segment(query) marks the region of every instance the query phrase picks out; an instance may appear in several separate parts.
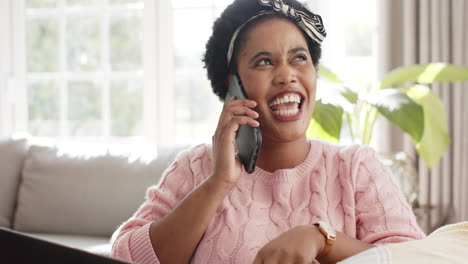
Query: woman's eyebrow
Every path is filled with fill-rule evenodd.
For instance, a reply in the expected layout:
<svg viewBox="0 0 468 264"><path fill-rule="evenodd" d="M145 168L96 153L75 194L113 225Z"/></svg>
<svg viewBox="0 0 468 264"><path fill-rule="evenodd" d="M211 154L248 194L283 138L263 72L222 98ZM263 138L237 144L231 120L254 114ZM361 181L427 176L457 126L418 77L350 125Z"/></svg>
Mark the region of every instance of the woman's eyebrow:
<svg viewBox="0 0 468 264"><path fill-rule="evenodd" d="M308 52L306 51L308 50L302 47L296 47L298 48L294 48L288 51L288 54L294 54L300 51Z"/></svg>
<svg viewBox="0 0 468 264"><path fill-rule="evenodd" d="M269 57L273 56L271 52L263 51L256 53L250 60L249 62L251 62L258 58L258 57L265 56ZM296 47L298 48L294 48L288 51L288 54L294 54L300 51L308 52L306 51L308 50L302 47Z"/></svg>
<svg viewBox="0 0 468 264"><path fill-rule="evenodd" d="M266 56L271 57L272 55L272 53L266 51L262 51L257 53L250 59L249 63L250 61L250 63L259 57L264 56Z"/></svg>

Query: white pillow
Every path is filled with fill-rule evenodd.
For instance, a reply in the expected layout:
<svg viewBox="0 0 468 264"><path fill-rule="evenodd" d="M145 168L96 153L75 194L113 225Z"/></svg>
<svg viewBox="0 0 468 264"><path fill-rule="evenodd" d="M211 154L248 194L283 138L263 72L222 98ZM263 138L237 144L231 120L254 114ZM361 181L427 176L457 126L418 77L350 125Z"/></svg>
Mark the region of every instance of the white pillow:
<svg viewBox="0 0 468 264"><path fill-rule="evenodd" d="M390 253L392 262L397 264L412 263L437 264L441 263L462 264L466 264L468 259L468 221L446 225L439 228L430 234L428 237L421 240L417 240L400 243L390 244L385 245L388 249Z"/></svg>
<svg viewBox="0 0 468 264"><path fill-rule="evenodd" d="M174 149L170 152L160 153L160 158L145 161L141 158L130 160L130 156L122 156L112 155L106 152L91 155L69 151L54 147L32 146L28 152L22 174L23 178L19 193L18 206L15 217L14 228L20 231L44 233L59 233L101 236L109 237L118 226L135 212L144 200L147 187L157 184L163 171L169 164L178 151Z"/></svg>
<svg viewBox="0 0 468 264"><path fill-rule="evenodd" d="M386 247L382 246L377 246L345 259L345 260L338 262L338 264L392 264L389 250Z"/></svg>
<svg viewBox="0 0 468 264"><path fill-rule="evenodd" d="M424 239L408 241L399 243L391 243L369 249L337 263L342 264L398 264L415 263L434 264L445 263L462 264L467 263L468 255L468 221L446 225L439 228Z"/></svg>
<svg viewBox="0 0 468 264"><path fill-rule="evenodd" d="M21 169L27 150L27 140L25 139L16 140L3 138L5 139L0 139L0 226L11 228L12 220L18 190L18 185L20 181L20 175Z"/></svg>

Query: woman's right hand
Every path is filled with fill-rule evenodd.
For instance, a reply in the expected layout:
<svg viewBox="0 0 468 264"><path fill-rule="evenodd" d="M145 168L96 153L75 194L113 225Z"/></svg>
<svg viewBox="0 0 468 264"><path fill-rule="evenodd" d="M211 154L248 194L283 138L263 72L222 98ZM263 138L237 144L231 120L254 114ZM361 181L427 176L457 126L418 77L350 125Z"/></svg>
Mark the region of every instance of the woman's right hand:
<svg viewBox="0 0 468 264"><path fill-rule="evenodd" d="M230 102L224 105L222 110L214 136L212 138L212 144L214 163L210 179L214 180L232 187L236 184L241 174L242 169L242 165L236 154L235 136L237 131L241 125L249 125L253 127L258 127L259 123L255 119L259 117L258 113L252 109L258 104L256 102L248 99L243 99L235 100L233 96L230 100Z"/></svg>

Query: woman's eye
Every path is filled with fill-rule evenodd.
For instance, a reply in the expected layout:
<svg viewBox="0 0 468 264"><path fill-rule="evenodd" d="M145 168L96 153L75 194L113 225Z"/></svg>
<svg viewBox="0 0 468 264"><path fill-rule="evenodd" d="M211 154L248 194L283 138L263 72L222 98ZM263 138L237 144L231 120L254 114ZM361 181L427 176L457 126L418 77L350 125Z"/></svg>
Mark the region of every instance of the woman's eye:
<svg viewBox="0 0 468 264"><path fill-rule="evenodd" d="M261 66L272 65L272 63L270 59L268 59L264 58L266 59L262 59L258 61L257 60L256 66Z"/></svg>
<svg viewBox="0 0 468 264"><path fill-rule="evenodd" d="M294 57L293 61L305 61L307 60L307 56L305 55L299 55L295 57Z"/></svg>

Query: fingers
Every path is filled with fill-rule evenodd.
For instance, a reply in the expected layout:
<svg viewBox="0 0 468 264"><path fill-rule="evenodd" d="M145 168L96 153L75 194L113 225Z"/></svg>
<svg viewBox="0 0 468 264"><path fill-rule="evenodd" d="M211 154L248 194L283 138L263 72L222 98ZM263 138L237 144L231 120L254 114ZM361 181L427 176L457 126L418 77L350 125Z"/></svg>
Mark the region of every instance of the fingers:
<svg viewBox="0 0 468 264"><path fill-rule="evenodd" d="M252 127L258 127L260 126L259 122L249 117L245 116L232 116L230 120L227 121L222 124L220 122L217 132L221 134L227 135L229 134L233 136L228 136L228 138L230 138L234 139L236 131L238 130L241 125L248 125ZM231 139L227 139L225 140L229 140Z"/></svg>
<svg viewBox="0 0 468 264"><path fill-rule="evenodd" d="M260 126L259 122L255 119L259 117L259 115L255 110L251 109L257 105L257 102L247 99L243 99L235 100L235 97L233 95L228 103L223 106L223 109L219 119L217 128L215 132L215 136L218 140L220 135L226 140L234 139L235 133L241 125L248 125L252 127L258 127Z"/></svg>
<svg viewBox="0 0 468 264"><path fill-rule="evenodd" d="M241 125L248 125L252 127L258 127L260 126L259 122L255 119L259 117L259 115L256 111L251 108L257 106L257 102L247 99L243 99L235 100L235 97L233 95L228 103L223 106L223 109L219 119L217 128L214 136L212 140L214 145L223 144L227 144L233 142L235 137L236 132ZM227 149L225 147L222 149L228 150L231 148Z"/></svg>
<svg viewBox="0 0 468 264"><path fill-rule="evenodd" d="M223 109L230 108L230 107L243 106L249 108L253 108L257 106L257 104L255 101L248 99L241 99L235 100L235 99L234 95L227 104L224 104Z"/></svg>
<svg viewBox="0 0 468 264"><path fill-rule="evenodd" d="M252 127L258 127L260 126L259 122L255 119L259 117L259 114L251 108L256 106L257 102L247 99L234 100L234 97L231 97L230 102L224 105L218 124L218 126L215 132L216 141L226 143L235 141L234 140L236 132L241 125L248 125Z"/></svg>
<svg viewBox="0 0 468 264"><path fill-rule="evenodd" d="M252 126L257 127L258 122L253 122L257 117L258 119L259 115L253 108L258 104L256 102L248 99L234 100L232 99L235 97L231 97L231 101L223 106L223 109L220 117L219 124L224 125L222 124L226 124L233 119L238 120L237 124L243 125L247 125L247 124ZM242 117L246 117L250 118L250 121L246 122L246 119Z"/></svg>
<svg viewBox="0 0 468 264"><path fill-rule="evenodd" d="M254 127L258 127L260 126L259 122L249 117L243 116L234 116L228 123L224 124L224 126L219 127L215 133L215 139L219 142L229 143L230 142L234 142L235 135L237 130L239 129L240 125L248 125Z"/></svg>
<svg viewBox="0 0 468 264"><path fill-rule="evenodd" d="M245 107L233 107L232 106L231 113L236 116L240 116L245 115L255 119L259 117L259 114L255 111L249 108Z"/></svg>
<svg viewBox="0 0 468 264"><path fill-rule="evenodd" d="M263 264L263 262L259 256L260 255L257 255L253 263L251 264Z"/></svg>
<svg viewBox="0 0 468 264"><path fill-rule="evenodd" d="M236 126L233 124L244 125L248 125L254 127L259 127L260 125L260 123L256 120L252 118L245 116L233 116L231 122L227 125L230 126Z"/></svg>

